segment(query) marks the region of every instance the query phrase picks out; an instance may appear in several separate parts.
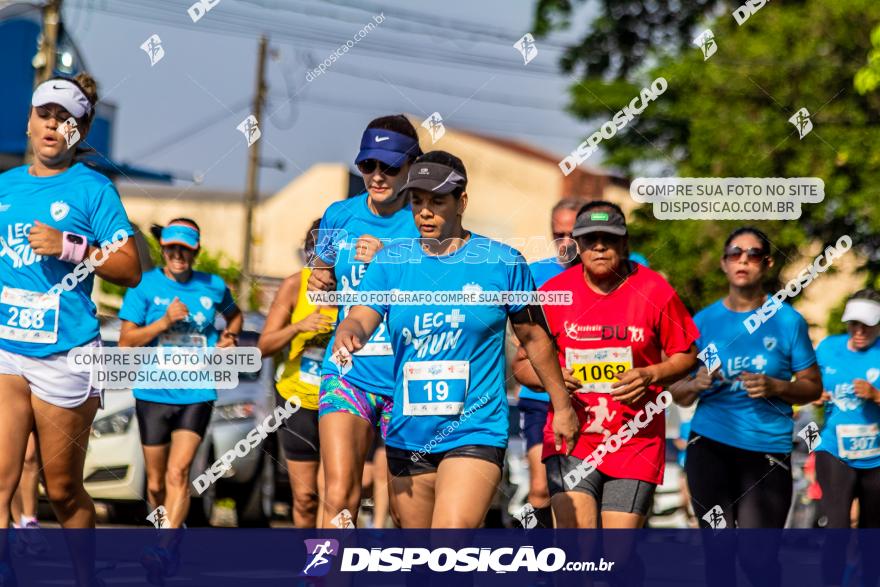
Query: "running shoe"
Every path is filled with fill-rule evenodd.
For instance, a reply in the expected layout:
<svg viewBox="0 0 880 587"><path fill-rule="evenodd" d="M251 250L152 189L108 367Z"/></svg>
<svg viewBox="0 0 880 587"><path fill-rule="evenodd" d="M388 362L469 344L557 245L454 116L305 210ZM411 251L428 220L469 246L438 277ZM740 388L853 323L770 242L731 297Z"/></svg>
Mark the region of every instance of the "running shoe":
<svg viewBox="0 0 880 587"><path fill-rule="evenodd" d="M18 533L19 543L23 545L23 555L33 557L39 556L46 553L49 549L49 544L41 530L39 523L34 520L27 523L24 527L24 531Z"/></svg>

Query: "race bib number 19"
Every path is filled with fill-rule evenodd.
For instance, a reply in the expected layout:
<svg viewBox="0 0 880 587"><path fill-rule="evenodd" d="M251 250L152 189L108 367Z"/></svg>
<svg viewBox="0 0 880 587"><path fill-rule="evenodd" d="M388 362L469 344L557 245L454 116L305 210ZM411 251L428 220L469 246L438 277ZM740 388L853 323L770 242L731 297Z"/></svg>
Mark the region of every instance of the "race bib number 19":
<svg viewBox="0 0 880 587"><path fill-rule="evenodd" d="M0 338L14 341L47 344L57 343L58 316L60 296L36 292L4 286L0 295Z"/></svg>
<svg viewBox="0 0 880 587"><path fill-rule="evenodd" d="M411 416L434 415L457 415L463 411L468 388L469 374L469 361L420 361L405 363L403 367L404 379L404 397L403 414Z"/></svg>
<svg viewBox="0 0 880 587"><path fill-rule="evenodd" d="M632 347L610 347L599 349L566 349L566 367L571 369L575 378L582 382L582 386L579 392L606 393L611 393L613 384L621 374L633 368Z"/></svg>

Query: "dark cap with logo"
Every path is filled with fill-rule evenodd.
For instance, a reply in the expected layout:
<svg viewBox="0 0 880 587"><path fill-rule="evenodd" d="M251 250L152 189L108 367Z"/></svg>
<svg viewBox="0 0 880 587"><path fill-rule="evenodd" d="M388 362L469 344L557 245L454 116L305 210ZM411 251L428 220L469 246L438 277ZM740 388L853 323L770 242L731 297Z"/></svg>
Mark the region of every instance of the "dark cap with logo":
<svg viewBox="0 0 880 587"><path fill-rule="evenodd" d="M592 208L583 212L578 215L571 236L576 237L591 233L606 233L619 236L623 236L627 234L626 221L622 214L613 209L607 208Z"/></svg>
<svg viewBox="0 0 880 587"><path fill-rule="evenodd" d="M406 184L401 188L401 192L412 189L419 189L440 194L448 194L458 189L465 190L468 178L449 166L433 162L426 162L422 163L416 162L410 168Z"/></svg>

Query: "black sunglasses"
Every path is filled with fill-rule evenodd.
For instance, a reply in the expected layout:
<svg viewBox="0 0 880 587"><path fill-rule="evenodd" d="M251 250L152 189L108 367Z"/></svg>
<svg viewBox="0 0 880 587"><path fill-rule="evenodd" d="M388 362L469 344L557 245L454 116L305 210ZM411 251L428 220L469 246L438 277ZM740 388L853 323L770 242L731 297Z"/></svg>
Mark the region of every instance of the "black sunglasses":
<svg viewBox="0 0 880 587"><path fill-rule="evenodd" d="M738 246L732 246L724 250L724 257L728 262L740 260L742 254L746 253L749 262L762 262L767 256L767 255L763 248L751 247L753 248L744 249Z"/></svg>
<svg viewBox="0 0 880 587"><path fill-rule="evenodd" d="M397 176L403 167L389 165L374 159L366 159L356 164L359 171L363 174L371 174L375 172L377 166L382 174L391 177Z"/></svg>

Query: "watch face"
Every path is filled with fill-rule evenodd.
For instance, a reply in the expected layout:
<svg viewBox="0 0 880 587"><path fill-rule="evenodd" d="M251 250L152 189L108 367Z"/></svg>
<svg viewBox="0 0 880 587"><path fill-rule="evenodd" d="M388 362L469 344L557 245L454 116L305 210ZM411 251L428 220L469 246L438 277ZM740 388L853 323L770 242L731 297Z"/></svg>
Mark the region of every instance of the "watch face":
<svg viewBox="0 0 880 587"><path fill-rule="evenodd" d="M66 237L68 241L75 245L81 245L84 241L83 237L79 235L71 234L67 234Z"/></svg>

